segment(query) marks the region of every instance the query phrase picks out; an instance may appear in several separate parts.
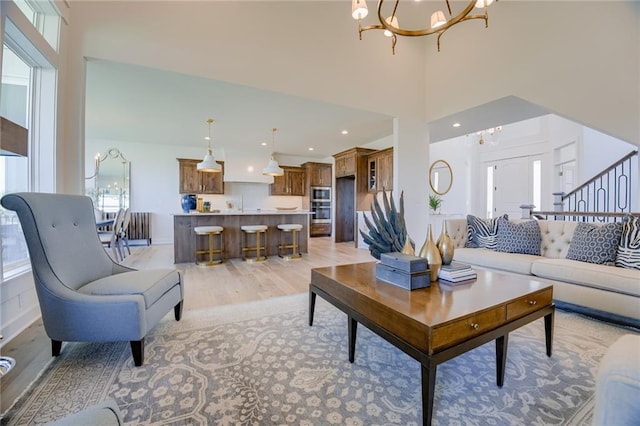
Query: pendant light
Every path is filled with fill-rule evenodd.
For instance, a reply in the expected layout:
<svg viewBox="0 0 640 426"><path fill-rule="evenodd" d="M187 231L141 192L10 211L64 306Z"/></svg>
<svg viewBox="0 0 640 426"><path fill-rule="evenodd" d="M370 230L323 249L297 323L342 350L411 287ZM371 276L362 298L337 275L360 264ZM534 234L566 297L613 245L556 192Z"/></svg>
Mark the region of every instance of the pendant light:
<svg viewBox="0 0 640 426"><path fill-rule="evenodd" d="M202 162L197 163L197 170L203 172L221 172L222 168L215 160L211 146L211 124L215 121L211 118L206 120L208 127L208 136L205 138L208 142L208 149L206 154Z"/></svg>
<svg viewBox="0 0 640 426"><path fill-rule="evenodd" d="M280 168L277 162L274 157L275 149L275 133L277 130L276 128L272 128L272 153L269 161L267 167L263 169L263 175L272 176L283 176L284 172L282 168Z"/></svg>

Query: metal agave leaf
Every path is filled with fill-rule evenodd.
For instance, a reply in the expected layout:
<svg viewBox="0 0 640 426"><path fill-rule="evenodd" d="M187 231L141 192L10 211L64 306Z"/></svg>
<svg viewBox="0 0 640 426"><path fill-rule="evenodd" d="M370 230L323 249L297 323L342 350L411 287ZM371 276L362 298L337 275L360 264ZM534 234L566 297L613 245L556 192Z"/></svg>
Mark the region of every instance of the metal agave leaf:
<svg viewBox="0 0 640 426"><path fill-rule="evenodd" d="M377 197L373 197L373 203L371 209L371 221L364 215L365 223L369 232L360 231L364 241L368 244L371 255L377 259L380 259L380 254L391 252L401 252L407 237L406 228L404 218L404 201L402 192L400 198L400 211L397 211L391 191L388 192L383 190L382 196L383 202L381 207Z"/></svg>

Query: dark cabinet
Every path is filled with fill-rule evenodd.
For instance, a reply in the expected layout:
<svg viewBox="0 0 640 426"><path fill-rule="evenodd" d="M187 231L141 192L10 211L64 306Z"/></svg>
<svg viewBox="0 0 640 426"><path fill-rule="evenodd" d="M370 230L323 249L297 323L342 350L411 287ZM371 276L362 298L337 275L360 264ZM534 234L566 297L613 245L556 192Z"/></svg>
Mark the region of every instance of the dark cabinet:
<svg viewBox="0 0 640 426"><path fill-rule="evenodd" d="M203 172L197 171L197 164L202 160L192 159L183 159L179 158L179 193L184 194L224 194L224 184L223 180L224 170L224 162L218 161L216 162L222 166L222 172L218 173Z"/></svg>
<svg viewBox="0 0 640 426"><path fill-rule="evenodd" d="M305 177L305 169L300 167L281 166L284 171L284 176L274 176L274 183L270 185L270 195L287 195L304 196L306 192L305 191L306 182Z"/></svg>
<svg viewBox="0 0 640 426"><path fill-rule="evenodd" d="M305 168L309 185L310 187L315 186L321 186L328 187L332 186L332 165L327 163L322 163L308 162L301 165Z"/></svg>
<svg viewBox="0 0 640 426"><path fill-rule="evenodd" d="M373 153L368 156L368 192L378 192L383 190L391 190L393 186L393 147Z"/></svg>

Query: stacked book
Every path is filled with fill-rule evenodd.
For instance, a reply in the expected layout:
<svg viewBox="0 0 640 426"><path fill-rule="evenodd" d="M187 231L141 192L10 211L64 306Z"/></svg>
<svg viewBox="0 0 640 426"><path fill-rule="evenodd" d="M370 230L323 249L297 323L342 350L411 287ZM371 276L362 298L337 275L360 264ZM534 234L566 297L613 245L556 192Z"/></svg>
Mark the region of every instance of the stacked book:
<svg viewBox="0 0 640 426"><path fill-rule="evenodd" d="M442 265L438 273L439 280L444 280L446 284L459 283L465 282L476 279L477 275L475 271L468 265L463 263L457 262L452 262L448 265Z"/></svg>

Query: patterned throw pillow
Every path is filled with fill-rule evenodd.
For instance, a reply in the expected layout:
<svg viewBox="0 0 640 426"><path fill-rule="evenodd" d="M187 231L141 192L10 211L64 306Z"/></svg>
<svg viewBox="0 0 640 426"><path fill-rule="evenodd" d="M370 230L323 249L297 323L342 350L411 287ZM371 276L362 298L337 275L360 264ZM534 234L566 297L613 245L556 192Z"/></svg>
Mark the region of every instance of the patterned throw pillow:
<svg viewBox="0 0 640 426"><path fill-rule="evenodd" d="M534 220L529 220L524 222L518 223L511 222L503 218L499 218L498 223L498 227L496 251L502 252L528 254L540 256L541 250L541 242L542 238L540 228L538 222Z"/></svg>
<svg viewBox="0 0 640 426"><path fill-rule="evenodd" d="M476 248L487 248L493 250L496 248L496 238L498 230L498 218L486 219L482 219L472 215L467 215L467 242L465 243L465 247ZM503 218L508 220L508 215L504 214Z"/></svg>
<svg viewBox="0 0 640 426"><path fill-rule="evenodd" d="M640 217L630 215L622 226L622 234L617 251L615 265L620 267L634 269L640 269Z"/></svg>
<svg viewBox="0 0 640 426"><path fill-rule="evenodd" d="M622 224L618 222L614 223L609 223L602 226L598 226L588 223L579 223L576 228L569 246L568 252L566 258L579 261L598 264L614 264L618 247L622 233Z"/></svg>

